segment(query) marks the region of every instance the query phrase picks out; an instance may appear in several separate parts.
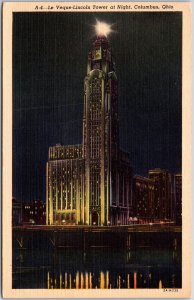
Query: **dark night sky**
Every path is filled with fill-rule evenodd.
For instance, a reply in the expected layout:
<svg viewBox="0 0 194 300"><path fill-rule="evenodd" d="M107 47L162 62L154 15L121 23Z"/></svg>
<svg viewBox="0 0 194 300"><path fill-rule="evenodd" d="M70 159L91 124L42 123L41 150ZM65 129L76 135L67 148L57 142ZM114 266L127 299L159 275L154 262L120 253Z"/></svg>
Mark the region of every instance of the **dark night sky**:
<svg viewBox="0 0 194 300"><path fill-rule="evenodd" d="M114 25L115 33L110 34L109 39L115 60L117 74L119 82L119 106L120 140L121 148L129 152L134 173L146 176L149 169L158 167L168 169L172 172L181 172L181 69L182 17L181 13L124 13L14 13L13 26L13 196L24 201L34 200L38 198L45 200L45 169L49 147L59 142L63 144L74 144L82 142L83 85L84 78L86 74L87 55L95 38L93 26L96 18Z"/></svg>

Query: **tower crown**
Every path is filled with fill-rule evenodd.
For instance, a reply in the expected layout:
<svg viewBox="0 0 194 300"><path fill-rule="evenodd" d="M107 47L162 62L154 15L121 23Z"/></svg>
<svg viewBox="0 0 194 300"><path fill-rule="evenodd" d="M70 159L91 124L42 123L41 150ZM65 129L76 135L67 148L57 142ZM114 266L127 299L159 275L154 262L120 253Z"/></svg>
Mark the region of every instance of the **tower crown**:
<svg viewBox="0 0 194 300"><path fill-rule="evenodd" d="M103 71L106 73L108 73L114 71L114 63L112 57L112 55L108 40L106 36L102 34L98 34L97 37L92 46L92 50L89 52L88 57L88 68L87 73L89 74L91 70L98 69Z"/></svg>
<svg viewBox="0 0 194 300"><path fill-rule="evenodd" d="M103 39L107 40L107 37L103 34L98 34L97 37L97 41L99 39Z"/></svg>
<svg viewBox="0 0 194 300"><path fill-rule="evenodd" d="M102 34L98 34L94 43L94 44L99 43L106 42L104 43L109 44L108 41L107 37L106 36Z"/></svg>

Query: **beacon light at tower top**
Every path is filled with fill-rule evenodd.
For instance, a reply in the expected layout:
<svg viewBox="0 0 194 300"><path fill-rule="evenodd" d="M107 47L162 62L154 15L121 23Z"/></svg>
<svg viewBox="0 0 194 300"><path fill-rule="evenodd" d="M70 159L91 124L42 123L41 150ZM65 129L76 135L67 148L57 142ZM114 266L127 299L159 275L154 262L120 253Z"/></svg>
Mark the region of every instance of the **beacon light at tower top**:
<svg viewBox="0 0 194 300"><path fill-rule="evenodd" d="M112 28L110 27L113 26L104 22L99 22L101 21L96 20L95 29L97 36L103 36L107 37L111 32L113 32Z"/></svg>

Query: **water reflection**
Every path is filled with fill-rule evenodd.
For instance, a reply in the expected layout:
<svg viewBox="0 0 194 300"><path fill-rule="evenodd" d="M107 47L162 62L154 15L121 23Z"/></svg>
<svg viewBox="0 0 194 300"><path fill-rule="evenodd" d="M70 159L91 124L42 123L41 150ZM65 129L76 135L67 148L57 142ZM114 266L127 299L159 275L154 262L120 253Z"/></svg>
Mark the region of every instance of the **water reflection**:
<svg viewBox="0 0 194 300"><path fill-rule="evenodd" d="M47 277L47 288L50 289L56 288L65 289L91 289L95 288L106 289L111 289L112 287L120 289L121 288L137 288L137 274L135 271L133 275L134 276L133 285L134 286L130 285L130 274L125 274L125 276L118 275L117 277L113 278L110 277L110 275L109 271L105 271L105 272L102 271L97 274L90 272L81 272L77 271L76 274L67 273L67 272L63 275L61 272L58 278L54 277L53 278L51 274L48 270Z"/></svg>
<svg viewBox="0 0 194 300"><path fill-rule="evenodd" d="M161 289L165 287L172 287L170 288L181 287L175 284L176 278L175 274L171 274L171 285L167 284L163 285L163 280L158 278L152 281L152 273L147 274L143 274L140 272L133 272L124 274L120 274L116 276L112 274L108 271L102 271L98 273L88 272L82 272L78 271L74 274L65 272L65 274L60 273L59 276L54 276L49 270L47 273L47 288L50 289L92 289L96 288L97 289L109 289L113 288L118 289L124 288L127 289L134 288L132 289L143 288L157 288Z"/></svg>
<svg viewBox="0 0 194 300"><path fill-rule="evenodd" d="M124 250L98 249L91 249L86 252L76 249L55 249L44 251L39 251L36 249L21 250L17 249L14 251L13 262L13 288L34 288L57 289L108 289L165 288L181 288L181 249L162 249L143 247L128 251Z"/></svg>

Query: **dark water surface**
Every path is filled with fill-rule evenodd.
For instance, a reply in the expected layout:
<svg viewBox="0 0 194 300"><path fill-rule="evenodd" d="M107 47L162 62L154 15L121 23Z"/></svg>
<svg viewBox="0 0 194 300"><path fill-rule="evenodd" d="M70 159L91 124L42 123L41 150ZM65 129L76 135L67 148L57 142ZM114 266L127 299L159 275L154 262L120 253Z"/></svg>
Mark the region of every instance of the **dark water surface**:
<svg viewBox="0 0 194 300"><path fill-rule="evenodd" d="M29 249L24 249L15 248L13 252L13 288L42 288L47 289L52 288L56 289L105 288L181 288L181 276L182 272L181 267L181 245L175 238L172 243L158 247L151 245L136 245L130 249L117 249L94 247L86 250L70 248L54 248L36 249L32 247Z"/></svg>

